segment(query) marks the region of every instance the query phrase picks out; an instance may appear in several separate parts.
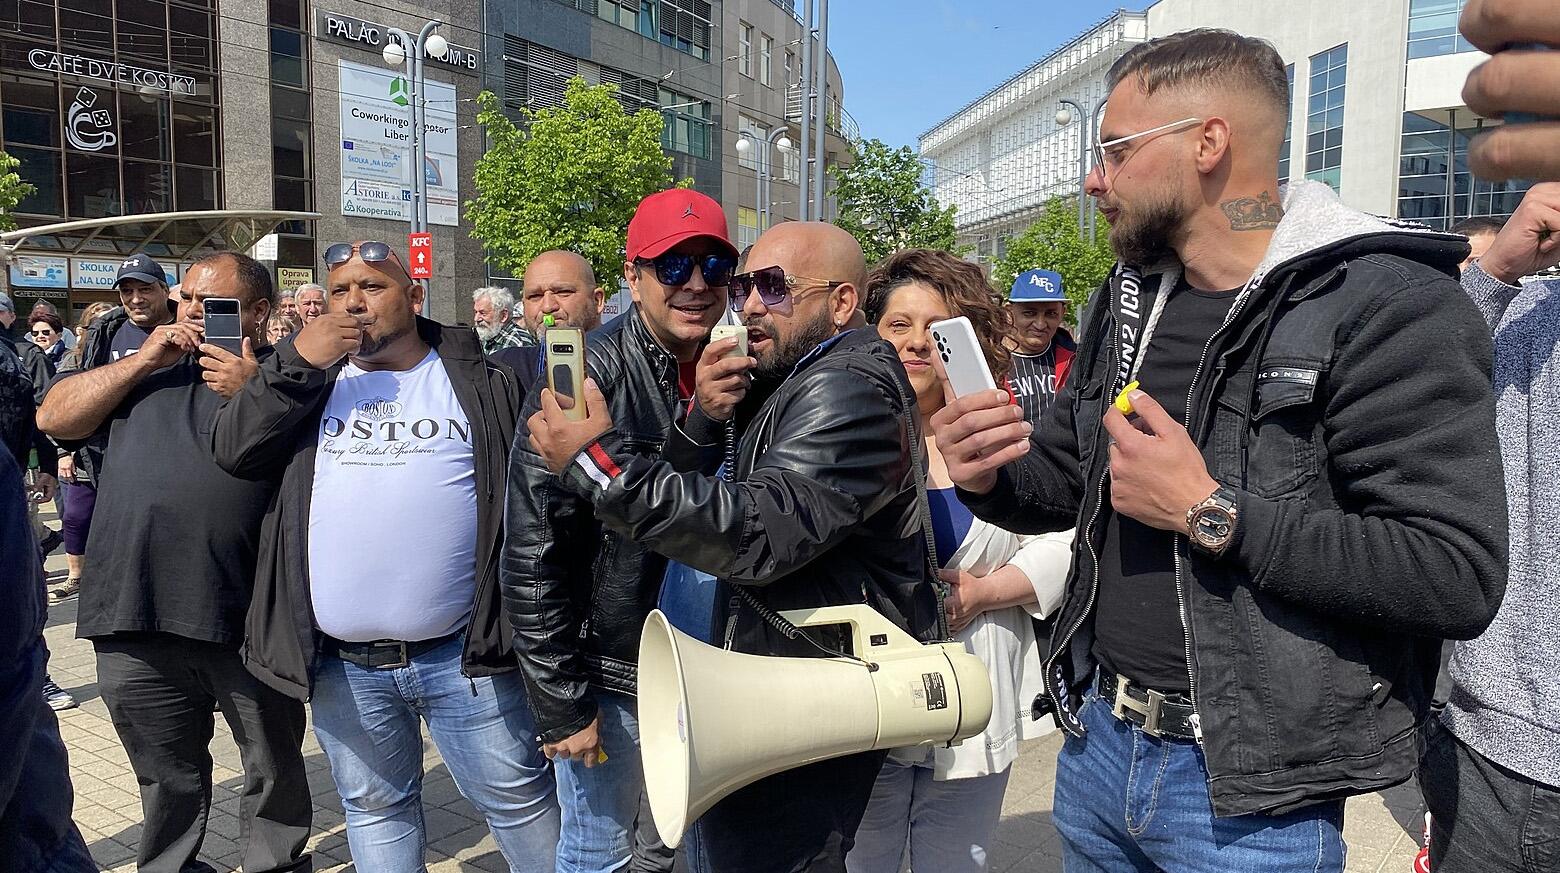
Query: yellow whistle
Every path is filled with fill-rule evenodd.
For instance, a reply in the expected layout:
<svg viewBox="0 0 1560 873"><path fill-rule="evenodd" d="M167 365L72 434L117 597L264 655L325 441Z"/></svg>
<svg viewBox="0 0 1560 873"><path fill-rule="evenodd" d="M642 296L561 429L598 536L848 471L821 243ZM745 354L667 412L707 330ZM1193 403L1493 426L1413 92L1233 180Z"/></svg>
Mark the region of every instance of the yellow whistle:
<svg viewBox="0 0 1560 873"><path fill-rule="evenodd" d="M608 759L607 753L602 749L598 748L598 757L596 763L599 764L605 763Z"/></svg>
<svg viewBox="0 0 1560 873"><path fill-rule="evenodd" d="M1139 388L1139 382L1135 380L1125 386L1114 400L1114 406L1124 415L1131 415L1134 411L1129 394Z"/></svg>

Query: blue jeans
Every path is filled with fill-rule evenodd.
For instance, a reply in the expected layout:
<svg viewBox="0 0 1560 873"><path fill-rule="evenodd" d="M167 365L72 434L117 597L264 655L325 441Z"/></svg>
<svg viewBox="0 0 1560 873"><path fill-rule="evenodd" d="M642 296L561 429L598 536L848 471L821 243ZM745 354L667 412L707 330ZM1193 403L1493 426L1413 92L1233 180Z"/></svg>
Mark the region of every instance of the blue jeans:
<svg viewBox="0 0 1560 873"><path fill-rule="evenodd" d="M635 700L609 692L598 692L599 737L608 761L589 767L575 760L554 761L562 825L557 850L557 873L602 873L626 869L633 853L635 824L643 783Z"/></svg>
<svg viewBox="0 0 1560 873"><path fill-rule="evenodd" d="M423 753L419 719L426 721L434 743L459 790L483 815L512 873L552 873L558 836L559 814L547 761L541 753L519 672L469 679L460 673L462 641L458 638L416 657L405 668L367 669L332 656L323 656L316 676L312 708L315 732L327 757L345 810L348 840L357 869L379 873L421 873L425 870L426 838L420 793L423 773Z"/></svg>
<svg viewBox="0 0 1560 873"><path fill-rule="evenodd" d="M1083 738L1068 737L1058 758L1052 818L1061 836L1065 873L1154 873L1161 870L1179 873L1342 873L1346 852L1342 839L1343 801L1321 803L1282 815L1214 816L1207 786L1208 776L1201 749L1192 740L1156 739L1111 715L1109 704L1090 691L1079 713L1088 734Z"/></svg>

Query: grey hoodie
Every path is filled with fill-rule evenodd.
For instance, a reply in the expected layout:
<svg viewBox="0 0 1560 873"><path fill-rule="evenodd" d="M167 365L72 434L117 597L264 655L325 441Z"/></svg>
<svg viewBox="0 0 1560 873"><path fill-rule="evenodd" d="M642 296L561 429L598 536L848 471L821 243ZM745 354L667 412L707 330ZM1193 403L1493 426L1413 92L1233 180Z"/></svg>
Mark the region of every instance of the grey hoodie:
<svg viewBox="0 0 1560 873"><path fill-rule="evenodd" d="M1463 275L1462 285L1494 330L1495 355L1493 377L1497 408L1497 432L1503 457L1509 508L1509 571L1506 595L1493 623L1479 638L1457 643L1451 666L1454 688L1442 720L1460 740L1494 762L1547 785L1560 787L1560 536L1560 355L1560 295L1553 284L1538 281L1524 288L1503 284L1475 265Z"/></svg>

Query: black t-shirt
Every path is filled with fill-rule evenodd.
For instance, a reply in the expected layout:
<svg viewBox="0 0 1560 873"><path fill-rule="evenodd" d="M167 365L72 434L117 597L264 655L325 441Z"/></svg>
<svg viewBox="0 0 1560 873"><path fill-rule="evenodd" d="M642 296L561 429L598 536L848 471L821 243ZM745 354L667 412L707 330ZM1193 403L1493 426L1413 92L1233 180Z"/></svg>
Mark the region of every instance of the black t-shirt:
<svg viewBox="0 0 1560 873"><path fill-rule="evenodd" d="M1053 404L1061 386L1058 382L1058 343L1053 341L1045 351L1037 355L1031 355L1014 352L1012 356L1012 366L1009 380L1013 391L1022 409L1025 420L1037 426L1042 416Z"/></svg>
<svg viewBox="0 0 1560 873"><path fill-rule="evenodd" d="M92 525L78 613L78 636L84 638L152 631L236 646L243 638L244 619L252 591L260 529L275 483L234 478L217 466L211 454L212 421L223 399L203 383L196 359L188 355L174 365L151 374L135 387L103 425L108 437Z"/></svg>
<svg viewBox="0 0 1560 873"><path fill-rule="evenodd" d="M126 320L115 332L111 341L109 361L116 361L127 355L137 353L148 338L150 333L131 322Z"/></svg>
<svg viewBox="0 0 1560 873"><path fill-rule="evenodd" d="M1135 684L1166 693L1188 693L1189 675L1174 569L1174 535L1113 513L1105 503L1105 538L1100 554L1099 590L1096 603L1094 657L1108 670L1128 678ZM1221 325L1234 300L1235 291L1212 293L1191 288L1183 281L1172 294L1152 334L1137 377L1141 389L1157 401L1174 419L1185 423L1189 387L1209 337Z"/></svg>

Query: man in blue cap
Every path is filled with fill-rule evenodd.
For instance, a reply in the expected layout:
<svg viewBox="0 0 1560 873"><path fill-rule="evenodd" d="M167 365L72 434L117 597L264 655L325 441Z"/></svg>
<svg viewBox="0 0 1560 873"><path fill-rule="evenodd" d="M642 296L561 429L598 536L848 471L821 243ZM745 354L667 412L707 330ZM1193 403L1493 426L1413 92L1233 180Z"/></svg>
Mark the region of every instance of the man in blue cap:
<svg viewBox="0 0 1560 873"><path fill-rule="evenodd" d="M1036 425L1058 395L1065 380L1075 346L1071 337L1061 325L1065 310L1065 299L1062 278L1057 272L1033 268L1018 275L1012 286L1006 308L1015 330L1017 346L1013 351L1011 383L1027 421Z"/></svg>

